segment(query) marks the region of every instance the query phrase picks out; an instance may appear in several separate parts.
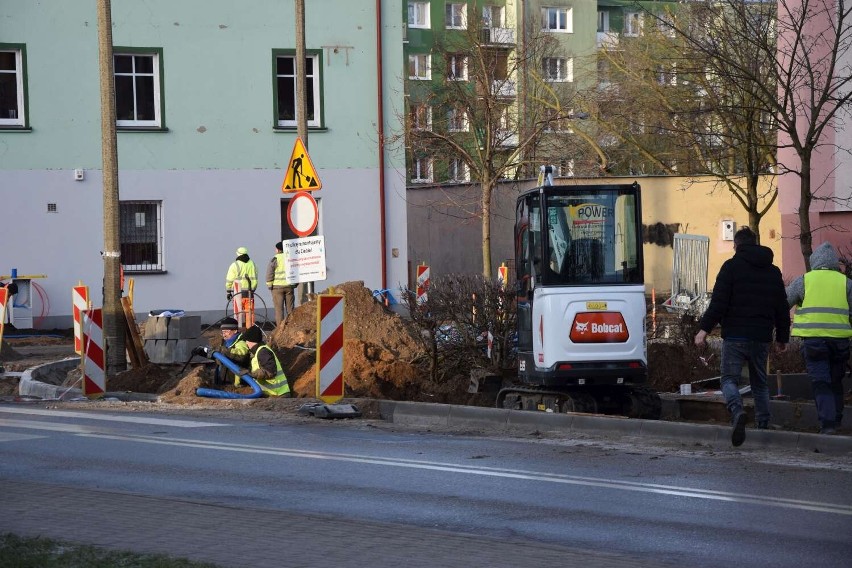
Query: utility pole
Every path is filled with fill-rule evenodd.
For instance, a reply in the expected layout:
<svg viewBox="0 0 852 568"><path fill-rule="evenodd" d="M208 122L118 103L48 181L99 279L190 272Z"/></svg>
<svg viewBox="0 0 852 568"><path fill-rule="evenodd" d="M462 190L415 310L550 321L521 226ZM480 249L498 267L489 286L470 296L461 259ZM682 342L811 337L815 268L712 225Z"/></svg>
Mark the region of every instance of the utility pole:
<svg viewBox="0 0 852 568"><path fill-rule="evenodd" d="M308 151L308 134L306 100L306 51L305 28L305 0L295 0L295 19L296 27L295 31L296 51L296 104L297 134ZM313 293L313 283L309 282L299 286L301 290L300 296L302 301L308 301L306 296Z"/></svg>
<svg viewBox="0 0 852 568"><path fill-rule="evenodd" d="M102 131L103 203L103 231L104 235L103 252L104 269L103 288L103 331L106 348L106 373L108 377L126 369L124 312L121 306L120 273L119 196L113 51L111 8L111 0L97 0L97 13Z"/></svg>

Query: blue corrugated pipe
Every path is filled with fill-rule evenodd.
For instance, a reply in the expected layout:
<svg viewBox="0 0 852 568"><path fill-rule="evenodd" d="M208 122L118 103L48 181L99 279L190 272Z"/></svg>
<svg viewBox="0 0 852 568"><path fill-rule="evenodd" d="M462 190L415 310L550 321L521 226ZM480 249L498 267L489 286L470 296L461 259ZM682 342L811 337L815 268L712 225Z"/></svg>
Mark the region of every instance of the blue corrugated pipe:
<svg viewBox="0 0 852 568"><path fill-rule="evenodd" d="M249 374L243 374L240 379L253 388L253 392L249 394L241 394L239 393L207 388L197 388L196 395L202 397L225 399L245 399L260 398L263 393L262 389L254 379ZM218 352L214 352L213 357L236 375L240 373L240 368L236 364L226 357Z"/></svg>

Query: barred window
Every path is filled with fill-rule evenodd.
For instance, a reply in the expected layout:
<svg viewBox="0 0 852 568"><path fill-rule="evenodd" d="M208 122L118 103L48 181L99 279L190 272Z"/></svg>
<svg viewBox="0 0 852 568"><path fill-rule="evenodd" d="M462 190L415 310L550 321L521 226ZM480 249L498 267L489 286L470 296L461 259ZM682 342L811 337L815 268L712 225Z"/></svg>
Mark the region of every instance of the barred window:
<svg viewBox="0 0 852 568"><path fill-rule="evenodd" d="M121 261L125 272L159 272L164 270L163 255L162 201L120 201L120 245Z"/></svg>

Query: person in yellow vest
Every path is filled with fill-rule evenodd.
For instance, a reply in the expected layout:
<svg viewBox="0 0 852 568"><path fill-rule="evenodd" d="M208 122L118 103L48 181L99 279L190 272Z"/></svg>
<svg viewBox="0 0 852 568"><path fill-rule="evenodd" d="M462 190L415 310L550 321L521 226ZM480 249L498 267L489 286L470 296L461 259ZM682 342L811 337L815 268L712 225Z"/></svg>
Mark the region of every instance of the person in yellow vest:
<svg viewBox="0 0 852 568"><path fill-rule="evenodd" d="M250 363L250 369L241 369L240 376L247 374L254 378L266 396L275 396L290 397L291 393L289 384L280 362L272 348L263 343L263 335L261 329L256 326L252 326L241 335L249 347Z"/></svg>
<svg viewBox="0 0 852 568"><path fill-rule="evenodd" d="M801 350L811 382L821 433L834 434L841 425L844 407L843 382L850 356L850 338L852 334L852 281L840 271L838 254L830 243L824 242L810 256L811 270L794 280L786 289L788 305L797 307L794 315L792 335L803 339Z"/></svg>
<svg viewBox="0 0 852 568"><path fill-rule="evenodd" d="M278 241L275 245L276 253L271 259L268 265L266 273L266 285L270 289L275 312L276 324L282 323L293 310L295 301L294 288L287 280L286 276L282 242Z"/></svg>
<svg viewBox="0 0 852 568"><path fill-rule="evenodd" d="M239 366L248 366L250 363L249 348L238 328L238 323L234 318L226 317L220 322L220 330L222 337L223 345L216 350ZM216 368L214 378L214 384L220 384L225 383L233 378L235 385L239 385L240 380L228 369L219 363Z"/></svg>
<svg viewBox="0 0 852 568"><path fill-rule="evenodd" d="M255 263L250 259L247 247L239 247L236 251L236 257L229 267L225 278L226 296L229 301L234 297L234 282L239 282L241 293L241 311L246 317L246 327L250 327L254 323L253 296L258 283L257 276L257 269Z"/></svg>

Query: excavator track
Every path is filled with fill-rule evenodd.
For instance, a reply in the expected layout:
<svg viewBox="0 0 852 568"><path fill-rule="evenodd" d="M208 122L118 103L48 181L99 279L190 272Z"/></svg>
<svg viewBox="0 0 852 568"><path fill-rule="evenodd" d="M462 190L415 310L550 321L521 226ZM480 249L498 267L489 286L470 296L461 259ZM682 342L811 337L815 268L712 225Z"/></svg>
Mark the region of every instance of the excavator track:
<svg viewBox="0 0 852 568"><path fill-rule="evenodd" d="M520 410L547 411L559 413L575 412L608 414L656 420L660 418L662 406L660 397L654 390L644 386L621 385L578 388L567 388L559 389L529 386L513 386L504 388L497 393L496 407Z"/></svg>

